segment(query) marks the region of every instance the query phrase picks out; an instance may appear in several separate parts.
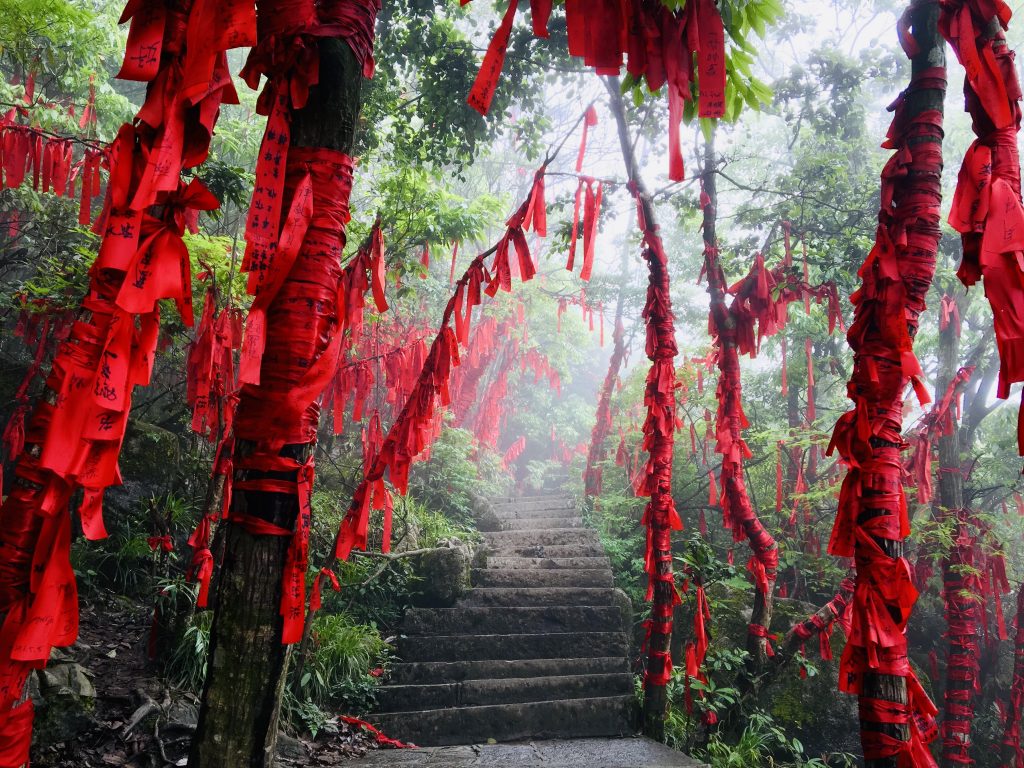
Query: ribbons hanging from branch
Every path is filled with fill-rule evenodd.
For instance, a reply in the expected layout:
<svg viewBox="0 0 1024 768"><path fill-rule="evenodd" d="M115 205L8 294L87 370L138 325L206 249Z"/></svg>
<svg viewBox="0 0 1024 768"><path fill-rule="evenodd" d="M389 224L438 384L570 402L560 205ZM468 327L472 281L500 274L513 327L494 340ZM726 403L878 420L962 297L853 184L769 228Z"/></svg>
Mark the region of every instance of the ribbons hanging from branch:
<svg viewBox="0 0 1024 768"><path fill-rule="evenodd" d="M25 430L25 443L39 449L22 453L14 473L21 479L0 509L0 613L7 614L0 638L0 730L11 744L27 744L31 726L31 705L14 708L30 670L44 665L52 647L68 645L78 636L77 588L69 560L71 525L67 505L77 487L85 490L80 513L87 538L104 536L101 508L103 489L120 481L117 463L134 387L149 383L157 342L160 299L174 299L186 324L192 324L190 269L182 238L185 228L194 228L199 211L215 208L218 202L196 179L186 185L181 179L182 170L204 162L220 104L237 101L227 68L226 43L197 50L186 45L192 4L149 5L133 0L122 18L132 20L123 75L147 82L146 100L132 123L123 125L106 154L109 178L104 210L93 226L102 239L83 309L87 310L58 348L46 385L55 398L39 403ZM73 194L70 147L54 144L48 153L35 143L43 188L52 185L56 194ZM84 222L91 199L99 190L99 155L87 154L81 167L83 198L79 213ZM197 55L211 61L210 74L198 93L188 98L182 93L183 74ZM253 40L240 35L229 45L251 45ZM6 184L22 181L5 166ZM18 754L9 765L25 763L28 754ZM92 120L88 107L82 121Z"/></svg>
<svg viewBox="0 0 1024 768"><path fill-rule="evenodd" d="M1004 34L1012 13L1004 1L963 0L943 4L939 24L940 30L967 71L964 85L966 104L977 137L968 150L962 165L948 221L951 226L962 234L963 258L957 274L964 285L971 286L981 280L992 311L1000 364L997 397L1007 399L1011 384L1024 380L1024 206L1021 202L1020 158L1017 141L1021 123L1021 89L1012 51ZM943 324L954 318L959 329L959 313L944 298L942 308ZM1018 449L1024 456L1024 400L1018 420ZM1000 27L993 32L991 23Z"/></svg>
<svg viewBox="0 0 1024 768"><path fill-rule="evenodd" d="M911 383L923 405L929 401L912 343L933 275L939 235L940 179L942 164L942 104L945 88L945 68L919 66L932 58L941 42L927 35L927 23L920 22L923 6L912 5L900 23L901 43L915 65L911 83L889 109L895 113L884 147L894 151L881 175L881 204L874 246L859 271L861 286L851 298L856 314L847 336L856 362L847 390L854 408L837 421L828 452L838 451L846 470L828 552L839 557L856 557L857 577L847 643L840 664L840 689L860 697L861 737L867 761L899 754L907 755L908 765L934 766L925 743L936 735L933 720L935 708L921 689L907 659L907 640L903 632L917 596L900 544L910 530L902 479L902 428L904 393ZM867 695L878 683L865 684L867 677L884 679L908 704L877 700ZM909 37L911 26L920 39Z"/></svg>
<svg viewBox="0 0 1024 768"><path fill-rule="evenodd" d="M635 82L644 81L653 93L667 84L669 120L669 177L680 182L684 177L680 130L684 107L697 94L699 117L718 118L725 114L726 67L725 34L722 18L714 0L693 0L677 11L670 10L659 0L566 0L565 7L569 55L580 58L600 75L618 75L624 66ZM484 116L488 113L505 60L518 2L511 0L493 37L466 102ZM535 35L545 37L552 4L550 0L530 0Z"/></svg>

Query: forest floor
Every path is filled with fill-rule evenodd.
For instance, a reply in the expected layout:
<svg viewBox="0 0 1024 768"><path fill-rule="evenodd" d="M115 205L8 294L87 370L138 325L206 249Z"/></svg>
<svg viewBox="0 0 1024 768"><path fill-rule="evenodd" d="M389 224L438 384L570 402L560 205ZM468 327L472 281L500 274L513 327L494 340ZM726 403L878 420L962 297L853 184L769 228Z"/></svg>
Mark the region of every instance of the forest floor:
<svg viewBox="0 0 1024 768"><path fill-rule="evenodd" d="M69 649L55 650L49 665L33 685L33 693L43 690L43 696L37 699L36 736L32 764L35 768L98 768L110 766L131 766L135 768L162 768L185 765L198 711L198 700L192 693L171 687L157 675L147 656L152 609L120 597L82 599L79 641ZM339 723L336 734L324 734L315 741L281 736L278 766L329 766L346 763L379 748L375 739L364 731Z"/></svg>

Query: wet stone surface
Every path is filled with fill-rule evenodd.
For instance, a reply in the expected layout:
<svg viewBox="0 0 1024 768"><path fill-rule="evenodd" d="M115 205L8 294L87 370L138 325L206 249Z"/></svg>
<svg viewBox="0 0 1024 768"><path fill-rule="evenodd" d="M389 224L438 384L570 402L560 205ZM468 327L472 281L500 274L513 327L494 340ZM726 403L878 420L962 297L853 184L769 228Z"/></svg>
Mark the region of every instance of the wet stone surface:
<svg viewBox="0 0 1024 768"><path fill-rule="evenodd" d="M643 738L609 739L597 738L535 742L512 744L474 745L404 750L383 750L346 764L354 768L374 768L386 766L420 766L424 768L495 768L507 766L518 768L666 768L700 768L704 765L665 746Z"/></svg>

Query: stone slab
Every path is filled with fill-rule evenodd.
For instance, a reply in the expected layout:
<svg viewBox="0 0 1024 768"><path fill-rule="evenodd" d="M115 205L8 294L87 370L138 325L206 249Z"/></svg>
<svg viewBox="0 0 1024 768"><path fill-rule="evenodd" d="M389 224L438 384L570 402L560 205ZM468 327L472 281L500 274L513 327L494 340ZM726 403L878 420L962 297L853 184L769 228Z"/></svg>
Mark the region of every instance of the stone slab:
<svg viewBox="0 0 1024 768"><path fill-rule="evenodd" d="M416 766L422 768L532 768L666 768L706 768L702 764L666 746L644 738L600 739L602 738L554 741L542 741L514 744L478 745L401 750L383 750L345 764L354 768L377 768L397 766Z"/></svg>

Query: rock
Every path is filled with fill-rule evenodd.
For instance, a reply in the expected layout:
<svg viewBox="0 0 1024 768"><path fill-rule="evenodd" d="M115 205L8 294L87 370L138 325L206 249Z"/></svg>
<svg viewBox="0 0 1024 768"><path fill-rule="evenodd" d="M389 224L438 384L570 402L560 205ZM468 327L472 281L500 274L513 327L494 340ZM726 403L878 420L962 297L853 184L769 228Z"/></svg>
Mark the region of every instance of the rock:
<svg viewBox="0 0 1024 768"><path fill-rule="evenodd" d="M71 741L94 725L93 713L95 709L96 691L84 667L75 663L59 663L37 671L33 676L32 695L35 700L36 712L33 742L42 745Z"/></svg>
<svg viewBox="0 0 1024 768"><path fill-rule="evenodd" d="M119 459L119 466L124 484L108 488L104 495L104 510L108 521L137 519L141 510L145 509L150 499L164 492L173 482L180 459L180 444L175 434L156 426L137 420L129 420L123 447Z"/></svg>
<svg viewBox="0 0 1024 768"><path fill-rule="evenodd" d="M307 764L307 750L301 741L282 732L278 736L276 757L278 761L302 765Z"/></svg>
<svg viewBox="0 0 1024 768"><path fill-rule="evenodd" d="M457 538L442 540L435 549L418 556L415 563L414 572L419 581L417 592L412 598L415 605L427 607L450 607L470 590L470 577L473 558L472 548Z"/></svg>
<svg viewBox="0 0 1024 768"><path fill-rule="evenodd" d="M500 518L496 513L490 500L474 493L471 497L471 507L473 516L479 531L498 531L502 528Z"/></svg>

